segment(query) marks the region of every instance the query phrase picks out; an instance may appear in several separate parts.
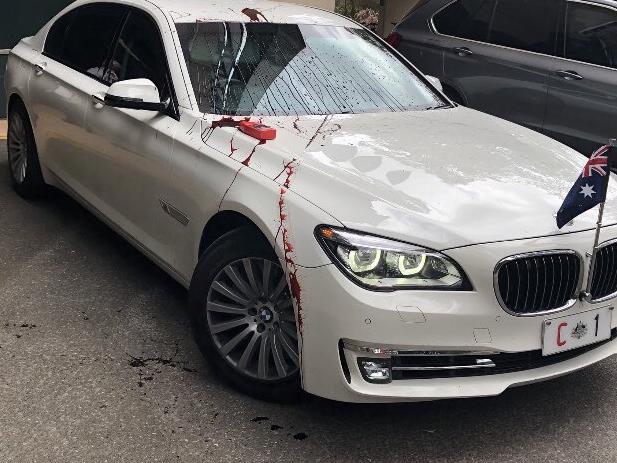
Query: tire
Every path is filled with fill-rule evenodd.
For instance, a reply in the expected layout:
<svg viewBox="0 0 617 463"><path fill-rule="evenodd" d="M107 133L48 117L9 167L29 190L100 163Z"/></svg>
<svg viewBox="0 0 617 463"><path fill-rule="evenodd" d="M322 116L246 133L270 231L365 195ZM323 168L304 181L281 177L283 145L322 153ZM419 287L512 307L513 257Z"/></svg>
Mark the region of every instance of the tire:
<svg viewBox="0 0 617 463"><path fill-rule="evenodd" d="M32 128L28 114L22 102L17 102L12 105L8 117L7 147L10 177L14 190L22 197L28 199L36 199L45 195L47 188L42 175L35 141Z"/></svg>
<svg viewBox="0 0 617 463"><path fill-rule="evenodd" d="M257 235L253 227L244 227L227 233L212 244L200 258L189 289L189 304L196 341L205 358L232 387L246 394L262 400L277 402L292 402L301 398L298 344L295 313L285 274L280 262L265 239Z"/></svg>

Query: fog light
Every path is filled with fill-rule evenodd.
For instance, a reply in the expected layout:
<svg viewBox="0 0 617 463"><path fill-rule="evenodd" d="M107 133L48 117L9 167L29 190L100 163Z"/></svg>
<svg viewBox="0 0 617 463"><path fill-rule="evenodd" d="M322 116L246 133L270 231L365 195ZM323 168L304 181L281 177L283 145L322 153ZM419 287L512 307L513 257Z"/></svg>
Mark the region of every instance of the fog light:
<svg viewBox="0 0 617 463"><path fill-rule="evenodd" d="M391 363L390 359L377 359L359 358L358 361L359 367L362 375L365 380L372 383L387 383L391 382Z"/></svg>

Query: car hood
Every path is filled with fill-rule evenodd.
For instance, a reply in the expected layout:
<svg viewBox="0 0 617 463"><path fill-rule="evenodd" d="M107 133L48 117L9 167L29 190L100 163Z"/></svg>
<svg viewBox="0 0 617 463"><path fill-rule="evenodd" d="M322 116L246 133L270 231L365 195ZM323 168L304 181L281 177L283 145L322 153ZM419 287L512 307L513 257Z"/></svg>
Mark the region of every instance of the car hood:
<svg viewBox="0 0 617 463"><path fill-rule="evenodd" d="M324 210L346 226L438 249L444 249L482 243L570 233L595 228L597 208L583 214L561 230L556 227L555 214L586 162L586 158L572 149L542 135L506 121L469 109L461 107L414 112L275 119L264 122L280 127L275 145L297 163L292 181L287 181L289 188ZM609 191L604 221L605 226L617 223L616 184ZM265 174L282 182L280 160L269 169L261 163Z"/></svg>

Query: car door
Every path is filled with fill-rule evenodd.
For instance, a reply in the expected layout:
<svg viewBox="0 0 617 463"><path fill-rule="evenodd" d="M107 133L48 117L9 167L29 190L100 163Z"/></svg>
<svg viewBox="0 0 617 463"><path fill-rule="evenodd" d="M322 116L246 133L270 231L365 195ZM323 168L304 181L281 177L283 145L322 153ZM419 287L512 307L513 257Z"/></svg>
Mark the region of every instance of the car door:
<svg viewBox="0 0 617 463"><path fill-rule="evenodd" d="M556 39L556 29L563 0L459 0L435 15L434 25L437 32L445 34L442 45L446 48L444 58L444 73L446 82L452 85L461 95L464 103L471 107L541 131L544 117L549 74L552 68Z"/></svg>
<svg viewBox="0 0 617 463"><path fill-rule="evenodd" d="M66 185L86 199L92 199L91 191L93 168L92 160L84 149L87 138L83 128L84 116L93 89L100 85L102 78L101 70L105 67L115 37L127 9L123 6L107 3L96 3L79 7L68 12L57 20L50 28L42 54L34 63L29 85L29 99L37 145L42 164Z"/></svg>
<svg viewBox="0 0 617 463"><path fill-rule="evenodd" d="M106 73L109 77L109 83L131 79L146 78L155 83L163 101L169 101L168 111L162 112L116 108L100 104L100 100L108 89L108 84L102 84L91 93L94 97L88 106L85 118L85 126L88 134L86 147L96 172L94 205L106 217L163 263L172 267L174 259L174 240L178 227L185 225L164 214L162 201L168 188L170 169L170 159L175 133L179 126L178 110L168 60L168 56L158 24L148 12L135 8L131 8L119 34Z"/></svg>
<svg viewBox="0 0 617 463"><path fill-rule="evenodd" d="M599 146L606 144L609 138L617 138L617 9L587 2L568 1L563 30L562 58L557 60L550 78L550 85L545 128L545 132L589 156Z"/></svg>

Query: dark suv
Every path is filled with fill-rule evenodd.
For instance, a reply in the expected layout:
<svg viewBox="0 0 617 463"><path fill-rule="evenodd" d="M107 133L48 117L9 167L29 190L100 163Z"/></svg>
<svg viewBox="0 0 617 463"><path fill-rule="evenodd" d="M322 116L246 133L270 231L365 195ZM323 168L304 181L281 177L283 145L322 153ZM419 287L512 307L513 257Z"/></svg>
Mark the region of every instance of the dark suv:
<svg viewBox="0 0 617 463"><path fill-rule="evenodd" d="M421 0L388 37L388 41L427 74L439 77L447 94L460 103L529 127L553 137L587 154L617 135L617 0Z"/></svg>

